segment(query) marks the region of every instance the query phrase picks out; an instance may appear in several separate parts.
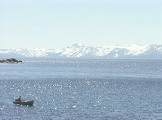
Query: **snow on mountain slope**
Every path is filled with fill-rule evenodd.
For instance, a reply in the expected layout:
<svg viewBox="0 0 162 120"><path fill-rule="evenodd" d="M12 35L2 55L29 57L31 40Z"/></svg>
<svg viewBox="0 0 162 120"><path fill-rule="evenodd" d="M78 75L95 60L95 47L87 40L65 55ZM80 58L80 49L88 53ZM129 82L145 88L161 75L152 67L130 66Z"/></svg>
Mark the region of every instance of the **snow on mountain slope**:
<svg viewBox="0 0 162 120"><path fill-rule="evenodd" d="M131 45L126 47L126 49L129 51L128 54L129 55L133 54L131 55L137 55L142 53L147 50L147 46L142 46L135 44Z"/></svg>
<svg viewBox="0 0 162 120"><path fill-rule="evenodd" d="M73 57L86 57L88 55L93 56L96 49L94 47L86 46L82 44L73 44L72 46L65 48L64 48L61 50L62 56Z"/></svg>
<svg viewBox="0 0 162 120"><path fill-rule="evenodd" d="M59 49L48 49L34 48L36 49L28 48L9 49L0 49L0 58L9 57L36 57L61 58L87 58L91 59L95 58L108 59L118 58L122 59L127 58L162 58L162 45L154 45L144 46L135 44L126 46L120 46L116 45L112 46L95 46L97 47L82 45L84 44L73 44L72 46L66 47Z"/></svg>

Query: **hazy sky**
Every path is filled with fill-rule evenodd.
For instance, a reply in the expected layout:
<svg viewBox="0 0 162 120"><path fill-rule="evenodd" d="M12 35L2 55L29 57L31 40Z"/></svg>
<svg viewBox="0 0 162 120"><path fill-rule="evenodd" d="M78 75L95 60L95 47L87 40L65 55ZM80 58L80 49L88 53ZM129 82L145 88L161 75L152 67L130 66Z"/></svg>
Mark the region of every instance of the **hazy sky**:
<svg viewBox="0 0 162 120"><path fill-rule="evenodd" d="M162 44L162 0L0 0L0 49L7 48L60 48L70 46L75 43L82 43L86 45L95 46L116 45L125 45L138 44L143 45L158 44Z"/></svg>

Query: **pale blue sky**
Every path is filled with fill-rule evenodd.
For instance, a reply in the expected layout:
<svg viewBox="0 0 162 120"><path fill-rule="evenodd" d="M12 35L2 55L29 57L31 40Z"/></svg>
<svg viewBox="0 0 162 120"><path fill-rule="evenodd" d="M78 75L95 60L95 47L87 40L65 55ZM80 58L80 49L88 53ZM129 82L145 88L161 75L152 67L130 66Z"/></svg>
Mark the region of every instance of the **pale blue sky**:
<svg viewBox="0 0 162 120"><path fill-rule="evenodd" d="M86 45L94 46L117 45L125 45L138 44L143 45L158 44L162 44L162 0L0 0L0 49L7 48L60 48L64 47L69 46L75 43L82 43Z"/></svg>

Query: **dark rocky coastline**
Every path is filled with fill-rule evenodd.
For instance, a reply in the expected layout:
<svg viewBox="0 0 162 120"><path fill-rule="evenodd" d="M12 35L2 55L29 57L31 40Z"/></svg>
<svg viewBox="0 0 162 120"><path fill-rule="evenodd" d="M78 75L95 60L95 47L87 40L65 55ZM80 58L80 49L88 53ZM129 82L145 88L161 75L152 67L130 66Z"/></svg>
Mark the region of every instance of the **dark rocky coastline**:
<svg viewBox="0 0 162 120"><path fill-rule="evenodd" d="M6 59L0 60L0 63L22 63L22 61L17 60L13 58L9 58L11 59Z"/></svg>

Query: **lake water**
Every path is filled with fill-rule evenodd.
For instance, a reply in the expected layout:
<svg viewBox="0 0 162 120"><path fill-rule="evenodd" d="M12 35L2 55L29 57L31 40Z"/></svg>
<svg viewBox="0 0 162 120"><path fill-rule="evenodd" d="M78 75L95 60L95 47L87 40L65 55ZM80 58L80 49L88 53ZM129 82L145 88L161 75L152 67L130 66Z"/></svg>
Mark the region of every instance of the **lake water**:
<svg viewBox="0 0 162 120"><path fill-rule="evenodd" d="M5 120L23 119L28 120L74 120L72 119L81 120L139 120L137 119L146 120L158 120L162 119L162 60L66 60L44 59L22 59L25 64L0 64L0 119ZM13 100L21 95L23 99L34 99L34 106L22 106L13 104Z"/></svg>

